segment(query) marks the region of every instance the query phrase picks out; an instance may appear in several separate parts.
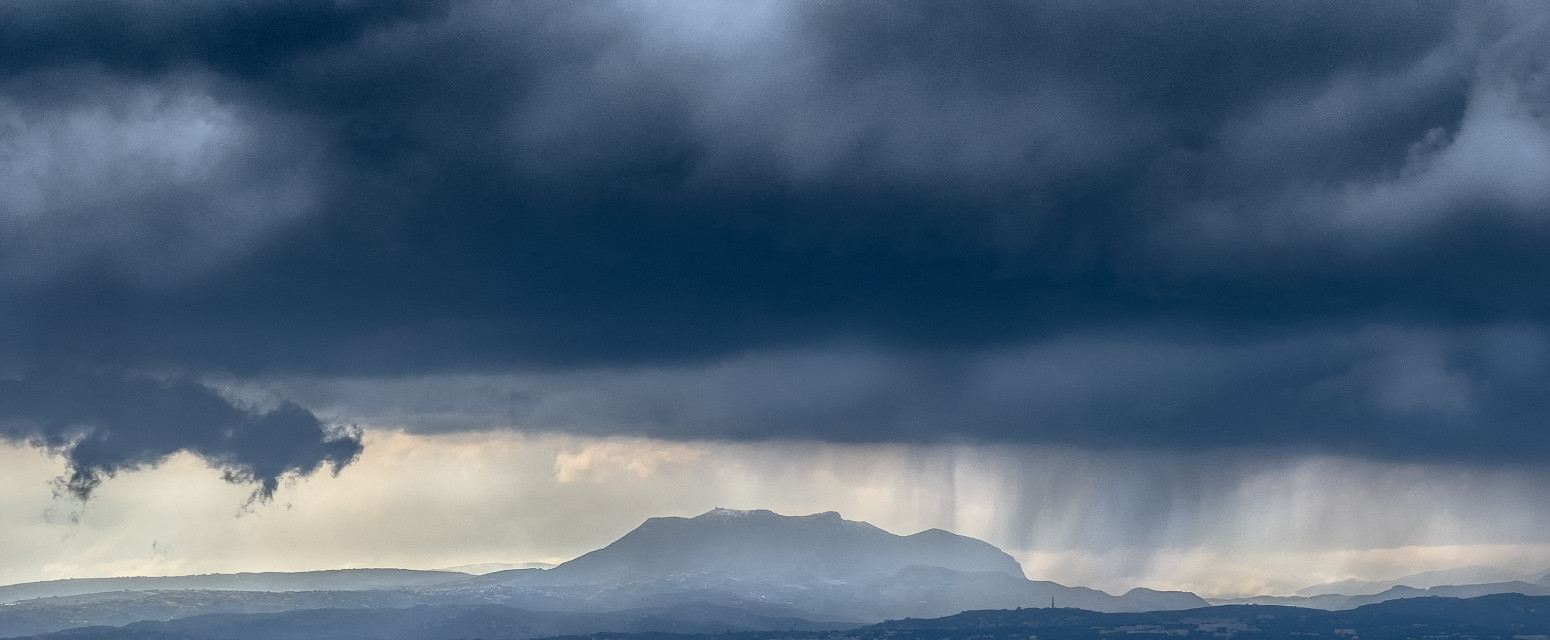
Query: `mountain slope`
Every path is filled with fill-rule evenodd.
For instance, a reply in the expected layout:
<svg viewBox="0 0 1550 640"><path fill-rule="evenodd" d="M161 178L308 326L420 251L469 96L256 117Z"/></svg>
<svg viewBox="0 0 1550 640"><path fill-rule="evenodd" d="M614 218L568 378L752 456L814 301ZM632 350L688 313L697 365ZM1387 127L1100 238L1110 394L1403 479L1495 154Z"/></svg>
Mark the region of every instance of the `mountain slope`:
<svg viewBox="0 0 1550 640"><path fill-rule="evenodd" d="M1206 602L1189 593L1136 590L1122 596L1027 579L1015 559L989 543L936 529L905 536L893 534L864 522L849 521L832 512L794 517L769 512L719 509L691 518L653 518L606 547L546 571L499 572L457 584L462 587L499 586L524 590L526 594L564 592L590 606L626 607L704 601L741 606L779 604L818 619L873 621L898 617L938 616L976 608L1048 606L1050 600L1107 612L1205 607Z"/></svg>
<svg viewBox="0 0 1550 640"><path fill-rule="evenodd" d="M1022 567L1008 554L985 542L935 529L901 537L864 522L845 520L835 511L793 518L765 510L743 511L719 509L691 518L653 518L607 546L543 572L520 574L520 584L558 586L694 578L727 578L758 581L838 581L850 583L888 577L911 565L924 565L969 572L995 572L1022 578ZM514 575L500 571L488 577L499 579Z"/></svg>
<svg viewBox="0 0 1550 640"><path fill-rule="evenodd" d="M1517 581L1489 584L1445 585L1422 589L1414 589L1407 587L1395 587L1382 593L1366 596L1356 596L1348 599L1348 607L1352 608L1377 603L1405 599L1436 597L1457 598L1472 598L1486 595L1503 594L1519 594L1531 596L1550 596L1550 587Z"/></svg>

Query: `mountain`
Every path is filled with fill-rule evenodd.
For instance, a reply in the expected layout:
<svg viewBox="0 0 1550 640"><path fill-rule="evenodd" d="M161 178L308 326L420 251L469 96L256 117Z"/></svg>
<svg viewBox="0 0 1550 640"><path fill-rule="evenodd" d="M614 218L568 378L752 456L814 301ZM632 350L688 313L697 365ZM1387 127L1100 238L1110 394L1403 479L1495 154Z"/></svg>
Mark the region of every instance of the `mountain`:
<svg viewBox="0 0 1550 640"><path fill-rule="evenodd" d="M1463 585L1445 585L1422 589L1415 589L1408 587L1396 587L1379 594L1352 597L1347 603L1353 608L1369 604L1403 599L1432 597L1467 598L1498 594L1519 594L1533 596L1550 596L1550 586L1544 586L1518 581L1498 583Z"/></svg>
<svg viewBox="0 0 1550 640"><path fill-rule="evenodd" d="M305 591L385 589L426 586L468 579L469 574L447 571L424 571L397 569L348 569L338 570L285 573L277 572L193 575L189 576L67 579L0 586L0 604L38 598L79 595L117 591L186 590L259 591Z"/></svg>
<svg viewBox="0 0 1550 640"><path fill-rule="evenodd" d="M1487 595L1502 594L1516 594L1532 596L1550 596L1550 584L1538 584L1519 581L1497 583L1456 585L1443 585L1422 589L1405 586L1395 586L1376 594L1350 596L1338 594L1325 594L1314 596L1260 596L1248 598L1224 599L1210 599L1211 604L1222 605L1244 604L1249 605L1271 605L1292 606L1330 610L1346 610L1372 604L1404 599L1427 598L1470 598Z"/></svg>
<svg viewBox="0 0 1550 640"><path fill-rule="evenodd" d="M936 529L903 536L829 512L805 516L784 516L768 511L716 510L691 518L653 518L607 546L550 569L521 568L477 576L464 573L391 570L365 570L56 581L0 588L9 604L0 605L0 636L33 635L89 626L118 626L140 621L172 621L206 614L253 615L253 621L289 625L298 620L278 615L299 610L398 610L417 607L455 607L421 610L428 616L493 616L496 609L460 610L454 608L494 605L530 612L566 612L591 615L625 611L684 611L710 607L802 628L801 620L860 624L907 617L936 617L971 609L1061 606L1114 612L1196 608L1208 604L1193 594L1136 589L1118 596L1096 590L1027 579L1015 558L986 542Z"/></svg>
<svg viewBox="0 0 1550 640"><path fill-rule="evenodd" d="M846 520L833 511L806 516L783 516L767 510L746 511L717 509L692 518L670 517L652 518L607 546L540 573L493 573L488 578L520 577L520 584L555 586L712 578L723 578L747 581L830 581L853 582L888 577L911 565L925 565L967 572L994 572L1022 578L1023 571L1017 560L989 543L934 528L907 536L894 535L868 523Z"/></svg>
<svg viewBox="0 0 1550 640"><path fill-rule="evenodd" d="M412 592L400 590L332 591L290 591L284 592L193 590L151 591L116 591L34 599L0 605L0 637L27 636L86 626L117 626L145 620L161 621L204 614L229 613L272 613L305 609L338 608L404 608L426 603Z"/></svg>
<svg viewBox="0 0 1550 640"><path fill-rule="evenodd" d="M1208 604L1193 594L1136 588L1120 596L1084 587L1071 587L1048 581L1034 581L992 572L970 573L933 567L913 566L868 586L868 592L857 595L856 600L880 602L889 610L878 611L874 619L941 616L972 609L1049 607L1052 602L1061 607L1073 607L1099 611L1122 612L1196 608Z"/></svg>
<svg viewBox="0 0 1550 640"><path fill-rule="evenodd" d="M1337 594L1326 594L1313 596L1257 596L1234 598L1206 598L1211 605L1221 606L1244 605L1269 606L1284 606L1328 610L1341 610L1353 608L1350 601L1353 596Z"/></svg>
<svg viewBox="0 0 1550 640"><path fill-rule="evenodd" d="M1199 607L1207 603L1192 594L1138 589L1119 597L1095 590L1026 579L1017 560L989 543L937 529L899 536L864 522L846 520L833 511L806 516L785 516L766 510L744 511L717 509L692 518L652 518L613 543L549 570L497 572L455 586L507 587L525 593L564 593L591 606L627 607L705 601L734 606L779 604L818 619L874 621L897 617L945 615L972 608L1049 606L1050 601L1105 611L1128 611Z"/></svg>
<svg viewBox="0 0 1550 640"><path fill-rule="evenodd" d="M1491 567L1467 566L1455 568L1414 574L1386 581L1362 581L1354 579L1309 586L1294 593L1299 596L1329 595L1334 594L1352 596L1375 595L1399 586L1422 589L1440 586L1502 583L1515 581L1534 582L1547 572L1528 574Z"/></svg>

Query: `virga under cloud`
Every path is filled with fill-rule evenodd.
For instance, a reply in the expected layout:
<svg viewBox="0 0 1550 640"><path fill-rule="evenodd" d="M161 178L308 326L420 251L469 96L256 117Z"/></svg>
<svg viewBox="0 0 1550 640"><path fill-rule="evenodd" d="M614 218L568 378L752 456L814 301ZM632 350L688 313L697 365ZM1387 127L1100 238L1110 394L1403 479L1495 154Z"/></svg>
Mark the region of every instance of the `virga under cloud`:
<svg viewBox="0 0 1550 640"><path fill-rule="evenodd" d="M0 347L13 372L119 367L251 384L367 415L395 381L495 379L499 402L479 395L485 383L447 392L493 407L456 425L707 439L992 440L1118 448L1314 450L1390 459L1538 464L1546 450L1550 246L1549 10L1532 3L1343 4L767 3L703 6L665 3L217 4L184 10L106 3L8 3L0 26ZM427 425L447 400L399 401L398 422Z"/></svg>

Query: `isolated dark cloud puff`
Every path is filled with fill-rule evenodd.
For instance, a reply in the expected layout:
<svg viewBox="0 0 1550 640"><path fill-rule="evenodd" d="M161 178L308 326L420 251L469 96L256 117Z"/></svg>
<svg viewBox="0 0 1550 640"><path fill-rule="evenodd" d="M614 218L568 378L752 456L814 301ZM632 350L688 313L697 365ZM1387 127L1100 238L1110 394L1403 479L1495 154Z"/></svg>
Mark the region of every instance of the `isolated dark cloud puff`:
<svg viewBox="0 0 1550 640"><path fill-rule="evenodd" d="M193 382L167 381L119 375L51 372L0 381L0 438L40 446L63 456L69 466L62 485L72 496L85 501L103 481L122 471L152 467L179 451L194 454L219 470L229 482L255 485L254 499L266 500L273 495L282 477L307 475L329 466L336 472L354 460L362 450L359 435L327 426L308 411L288 401L268 409L238 407L208 387Z"/></svg>

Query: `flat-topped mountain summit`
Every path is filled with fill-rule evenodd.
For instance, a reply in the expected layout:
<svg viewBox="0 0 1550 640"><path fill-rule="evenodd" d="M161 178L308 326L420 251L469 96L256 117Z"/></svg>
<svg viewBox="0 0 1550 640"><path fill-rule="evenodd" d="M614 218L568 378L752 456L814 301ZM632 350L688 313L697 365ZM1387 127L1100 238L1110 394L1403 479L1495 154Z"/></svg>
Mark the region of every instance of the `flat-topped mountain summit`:
<svg viewBox="0 0 1550 640"><path fill-rule="evenodd" d="M715 509L696 516L651 518L611 544L548 570L521 570L493 573L467 582L520 589L527 593L563 594L617 607L705 601L731 605L777 605L827 620L879 620L893 617L941 615L967 609L1048 606L1050 602L1102 611L1138 611L1203 606L1205 602L1193 594L1136 589L1118 597L1096 590L1027 579L1015 558L987 542L937 529L900 536L865 522L848 520L833 512L791 517L764 510Z"/></svg>
<svg viewBox="0 0 1550 640"><path fill-rule="evenodd" d="M605 582L674 579L692 577L763 581L835 581L852 583L890 577L908 567L921 565L974 573L991 572L1024 578L1022 567L1012 556L988 543L935 528L910 535L896 535L865 522L846 520L833 511L804 516L783 516L767 510L716 509L692 518L672 517L652 518L611 544L542 573L544 584L589 584Z"/></svg>

